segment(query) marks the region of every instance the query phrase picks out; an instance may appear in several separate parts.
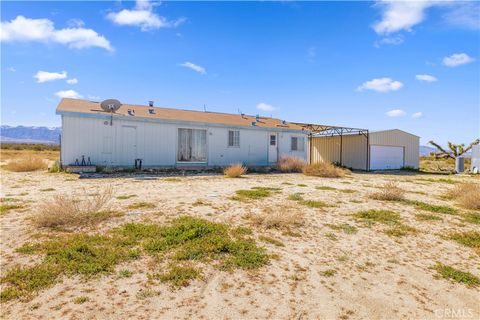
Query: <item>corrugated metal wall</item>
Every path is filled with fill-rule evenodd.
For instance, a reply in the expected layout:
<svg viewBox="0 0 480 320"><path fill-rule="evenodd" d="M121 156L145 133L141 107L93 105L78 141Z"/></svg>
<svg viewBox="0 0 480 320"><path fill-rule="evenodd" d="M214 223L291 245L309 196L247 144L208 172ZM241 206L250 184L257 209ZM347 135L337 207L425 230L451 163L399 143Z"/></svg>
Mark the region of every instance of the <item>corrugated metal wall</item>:
<svg viewBox="0 0 480 320"><path fill-rule="evenodd" d="M419 137L407 133L396 129L391 130L378 132L373 132L369 134L370 145L397 146L403 146L405 151L404 158L404 166L419 168ZM367 162L367 149L366 151L367 139L362 135L348 135L343 137L342 164L347 167L357 169L365 170ZM310 161L313 163L323 161L340 163L340 136L332 137L315 137L311 139L311 150Z"/></svg>
<svg viewBox="0 0 480 320"><path fill-rule="evenodd" d="M340 138L340 136L326 137L315 137L311 139L311 152L310 159L312 163L323 162L342 163L342 165L350 168L366 170L367 162L367 138L363 135L347 135ZM340 155L341 138L343 140L342 147L342 154Z"/></svg>
<svg viewBox="0 0 480 320"><path fill-rule="evenodd" d="M370 145L395 146L403 146L405 151L404 154L404 166L419 168L419 137L397 129L383 131L370 133Z"/></svg>

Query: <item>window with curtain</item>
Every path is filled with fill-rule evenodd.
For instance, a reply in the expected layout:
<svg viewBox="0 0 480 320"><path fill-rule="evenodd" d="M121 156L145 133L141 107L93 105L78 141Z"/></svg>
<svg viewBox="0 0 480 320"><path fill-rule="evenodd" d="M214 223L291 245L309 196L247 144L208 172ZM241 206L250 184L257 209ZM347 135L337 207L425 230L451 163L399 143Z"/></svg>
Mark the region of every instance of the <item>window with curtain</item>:
<svg viewBox="0 0 480 320"><path fill-rule="evenodd" d="M240 131L234 130L229 130L228 133L228 146L231 147L239 147L240 145Z"/></svg>
<svg viewBox="0 0 480 320"><path fill-rule="evenodd" d="M291 151L304 151L304 146L305 142L304 137L291 137Z"/></svg>
<svg viewBox="0 0 480 320"><path fill-rule="evenodd" d="M200 129L192 129L178 128L178 148L177 161L188 162L206 162L207 160L206 132L206 130Z"/></svg>

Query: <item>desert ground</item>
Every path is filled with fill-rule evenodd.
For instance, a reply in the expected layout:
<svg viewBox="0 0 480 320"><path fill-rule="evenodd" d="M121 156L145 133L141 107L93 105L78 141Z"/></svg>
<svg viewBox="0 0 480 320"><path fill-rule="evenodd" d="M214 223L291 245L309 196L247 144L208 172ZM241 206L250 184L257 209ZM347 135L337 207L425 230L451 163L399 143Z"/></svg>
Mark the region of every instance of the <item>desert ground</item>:
<svg viewBox="0 0 480 320"><path fill-rule="evenodd" d="M444 197L445 192L464 182L480 183L476 176L442 176L410 172L374 173L352 173L342 178L325 178L306 176L300 173L282 174L248 174L242 178L227 178L219 174L212 174L169 177L145 174L102 175L86 178L74 174L39 172L12 172L1 169L1 205L14 204L1 212L1 261L2 279L14 268L35 266L45 258L43 254L16 250L27 244L32 245L78 234L103 235L128 223L167 225L180 216L191 216L246 231L245 236L265 252L266 260L259 267L222 269L209 259L191 262L201 270L201 274L178 286L172 286L171 282L158 280L153 274L166 271L169 255L151 256L142 251L137 257L116 263L111 270L90 277L74 274L62 273L54 283L15 298L2 300L1 317L6 319L337 319L480 319L480 249L477 238L473 244L455 240L451 234L478 234L480 230L478 212L459 207L455 202ZM95 223L81 226L53 228L39 226L33 222L43 206L58 195L91 197L103 192L113 192L107 210L117 213ZM405 192L405 201L374 200L370 196L392 181ZM397 222L382 221L360 213L373 211L398 213ZM244 198L237 190L264 190L262 197ZM11 285L2 280L2 291ZM455 268L441 271L438 265Z"/></svg>

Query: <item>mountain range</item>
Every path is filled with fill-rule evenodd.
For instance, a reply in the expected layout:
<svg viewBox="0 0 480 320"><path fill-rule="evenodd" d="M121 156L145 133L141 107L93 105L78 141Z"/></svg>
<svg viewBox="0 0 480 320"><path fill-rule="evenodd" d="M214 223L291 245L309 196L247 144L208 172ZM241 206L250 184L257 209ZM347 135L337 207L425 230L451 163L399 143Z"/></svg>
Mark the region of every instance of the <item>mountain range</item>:
<svg viewBox="0 0 480 320"><path fill-rule="evenodd" d="M2 143L34 143L55 144L59 144L59 136L61 132L61 127L54 127L50 128L48 127L26 126L14 126L2 125L0 128L0 139Z"/></svg>

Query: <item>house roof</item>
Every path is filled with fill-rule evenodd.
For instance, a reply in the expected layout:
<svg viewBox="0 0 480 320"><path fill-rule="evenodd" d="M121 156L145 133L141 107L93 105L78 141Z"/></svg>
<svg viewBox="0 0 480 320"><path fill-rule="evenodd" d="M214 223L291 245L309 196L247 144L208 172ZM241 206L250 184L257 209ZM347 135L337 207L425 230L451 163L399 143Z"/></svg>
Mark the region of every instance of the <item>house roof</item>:
<svg viewBox="0 0 480 320"><path fill-rule="evenodd" d="M303 130L302 126L296 124L285 122L279 119L266 117L261 117L257 123L256 116L224 113L178 109L158 107L152 107L144 105L139 105L123 104L115 113L116 116L122 116L130 118L151 119L207 123L237 126L253 127L252 122L256 122L255 128L256 127L295 130ZM63 98L57 107L57 113L74 113L91 114L106 115L110 114L102 109L99 102L77 99L67 98ZM129 115L129 110L134 110L134 116ZM154 113L150 113L149 109L154 109Z"/></svg>

